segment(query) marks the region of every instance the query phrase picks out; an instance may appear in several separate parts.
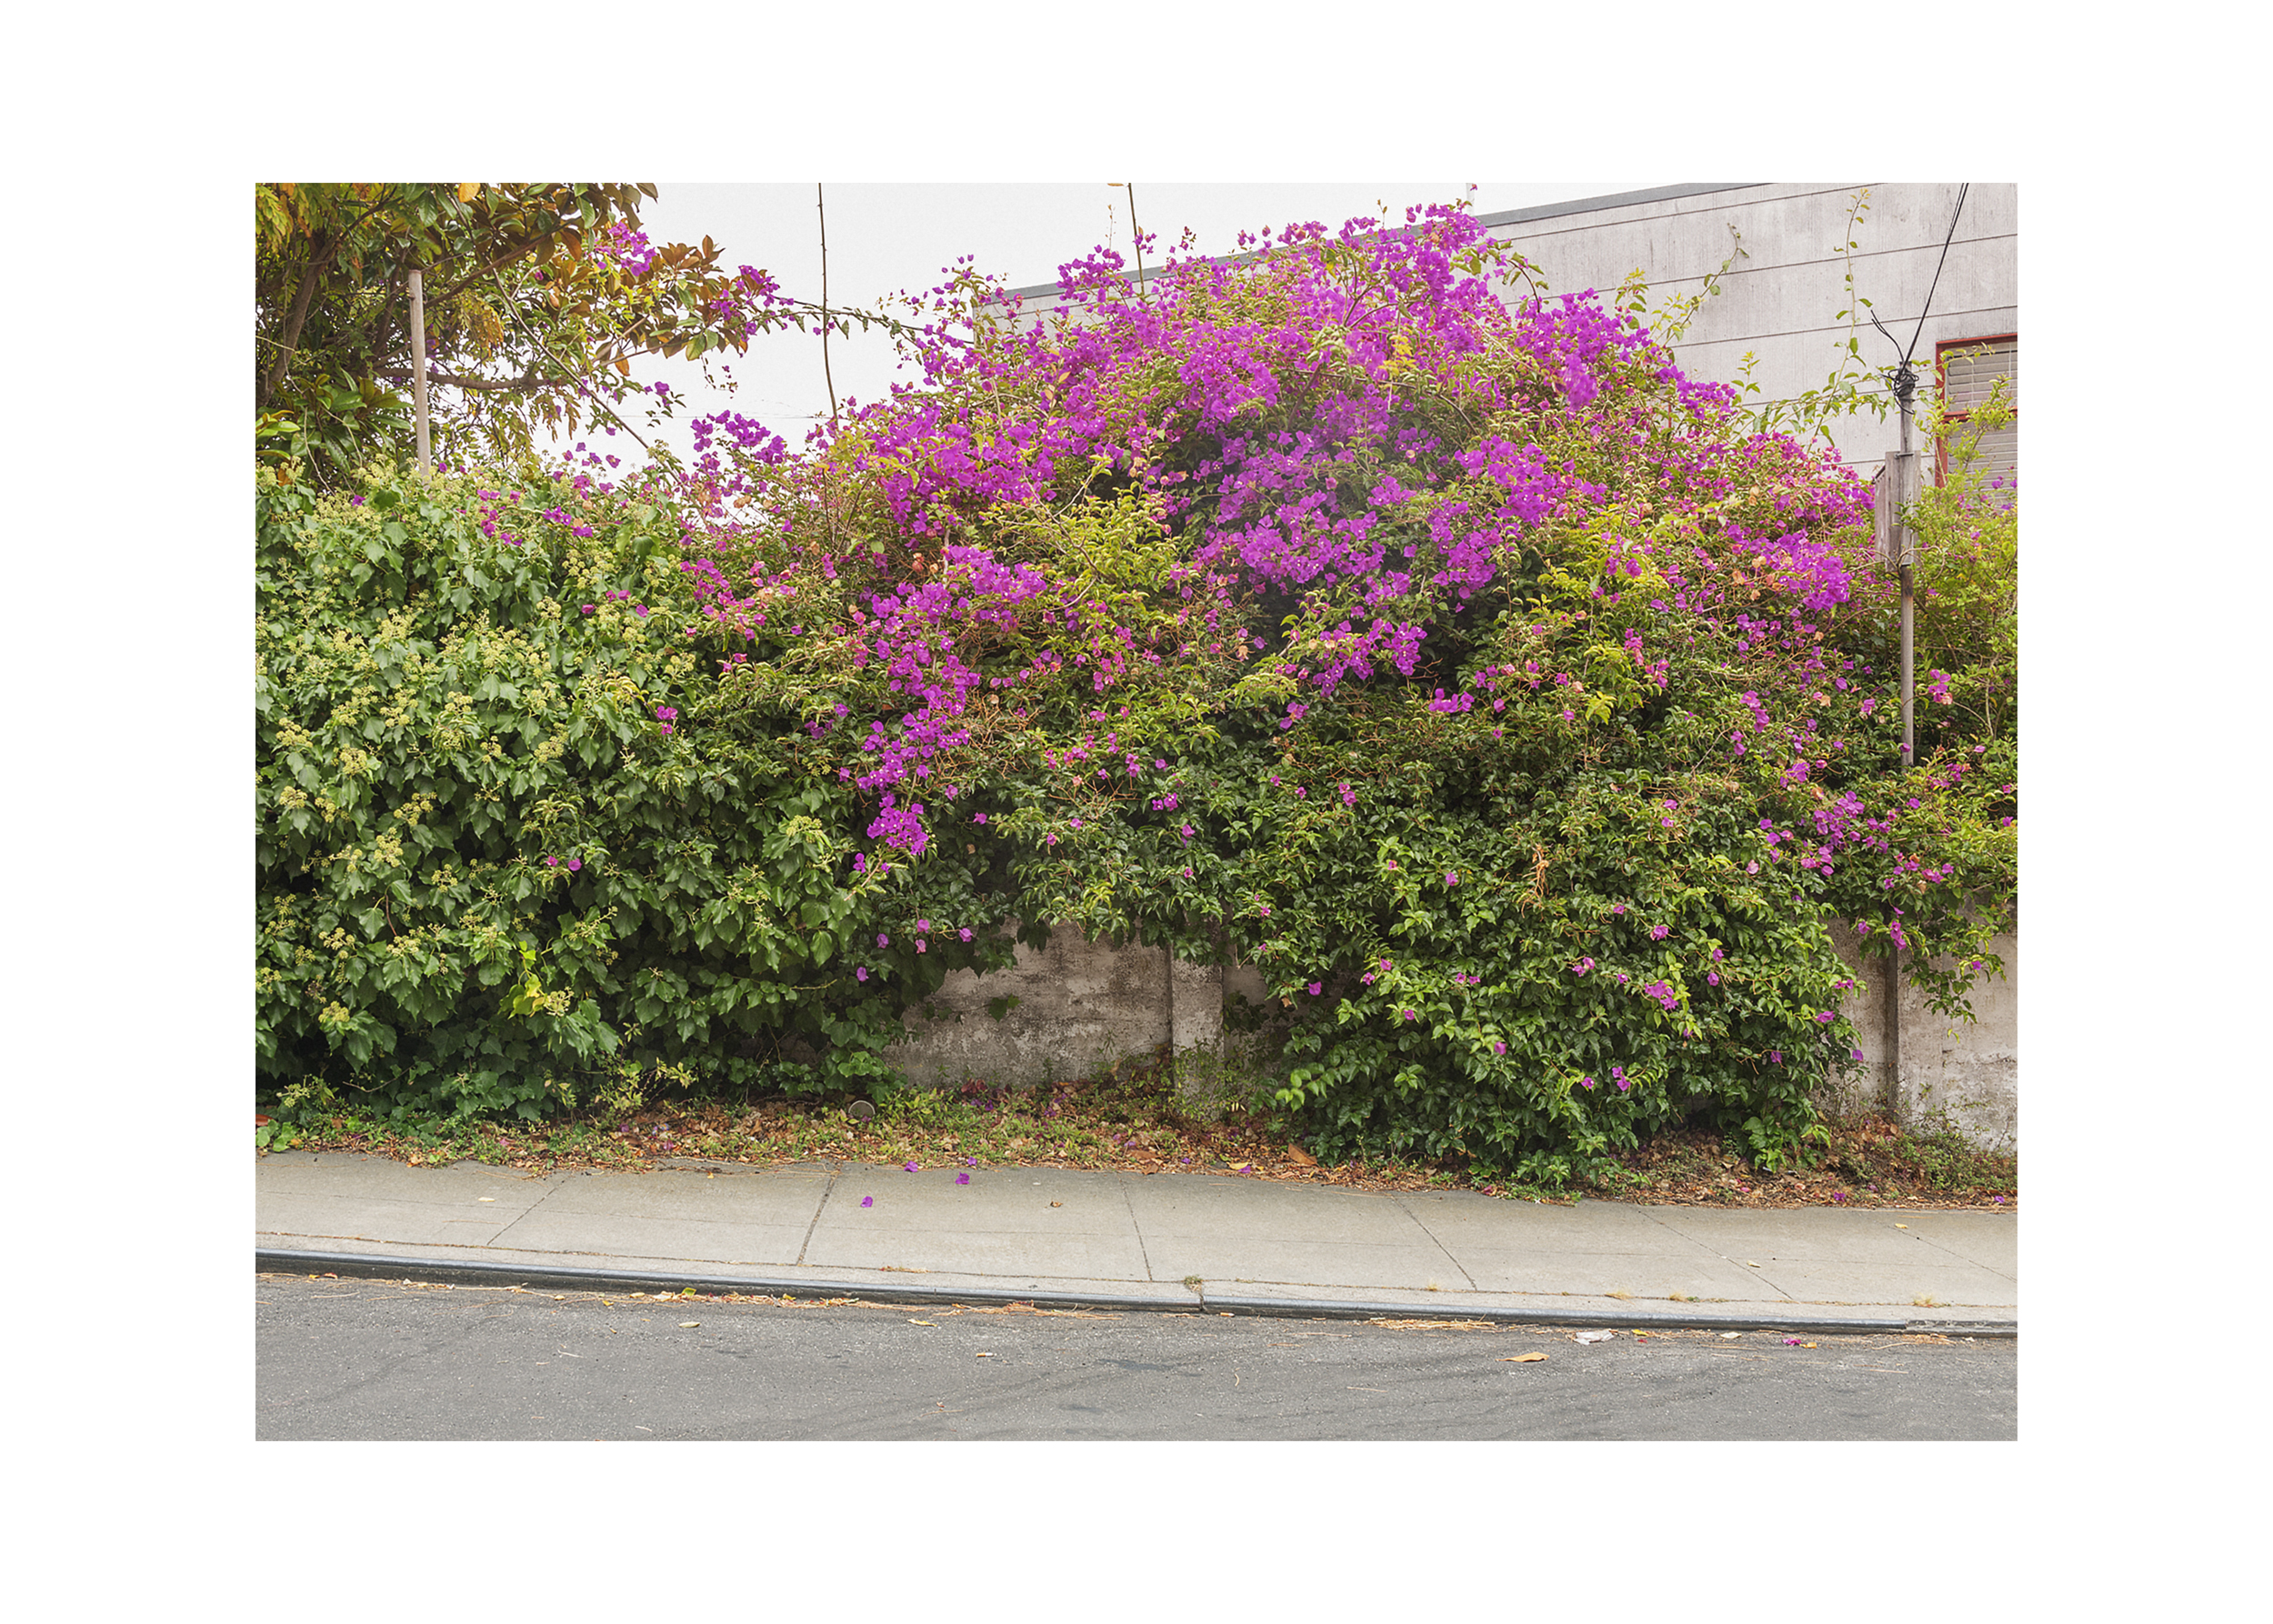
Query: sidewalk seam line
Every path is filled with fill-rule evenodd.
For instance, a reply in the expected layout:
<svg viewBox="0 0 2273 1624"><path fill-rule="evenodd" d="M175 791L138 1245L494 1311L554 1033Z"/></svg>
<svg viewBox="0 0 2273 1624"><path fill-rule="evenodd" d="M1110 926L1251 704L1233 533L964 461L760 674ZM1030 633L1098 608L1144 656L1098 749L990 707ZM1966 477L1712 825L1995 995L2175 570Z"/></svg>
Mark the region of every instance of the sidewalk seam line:
<svg viewBox="0 0 2273 1624"><path fill-rule="evenodd" d="M1767 1284L1787 1303L1800 1306L1802 1301L1774 1282L1764 1278L1761 1270L1746 1269L1741 1262L1717 1251L1699 1239L1685 1233L1659 1217L1656 1209L1646 1207L1641 1208L1651 1219L1678 1238L1706 1252L1708 1256L1730 1264L1763 1284Z"/></svg>
<svg viewBox="0 0 2273 1624"><path fill-rule="evenodd" d="M1918 1239L1959 1262L1979 1268L2010 1283L2017 1287L2018 1281L2017 1273L2008 1275L2004 1271L1957 1252L1940 1243L1922 1236L1916 1236Z"/></svg>
<svg viewBox="0 0 2273 1624"><path fill-rule="evenodd" d="M1145 1277L1147 1283L1159 1284L1150 1267L1148 1252L1142 1231L1141 1223L1135 1212L1126 1180L1126 1175L1116 1170L1115 1177L1124 1197L1125 1208L1131 1218L1132 1230L1139 1243L1140 1259L1145 1267Z"/></svg>
<svg viewBox="0 0 2273 1624"><path fill-rule="evenodd" d="M1466 1282L1469 1290L1475 1291L1479 1289L1473 1277L1461 1262L1435 1233L1407 1204L1403 1193L1393 1194L1392 1199L1438 1248L1447 1260Z"/></svg>
<svg viewBox="0 0 2273 1624"><path fill-rule="evenodd" d="M494 1247L499 1244L505 1235L541 1207L562 1184L554 1184L548 1175L544 1191L535 1202L491 1237L486 1245ZM566 1176L562 1175L564 1183Z"/></svg>
<svg viewBox="0 0 2273 1624"><path fill-rule="evenodd" d="M792 1267L802 1268L814 1234L830 1199L843 1163L832 1162L827 1178L796 1258Z"/></svg>

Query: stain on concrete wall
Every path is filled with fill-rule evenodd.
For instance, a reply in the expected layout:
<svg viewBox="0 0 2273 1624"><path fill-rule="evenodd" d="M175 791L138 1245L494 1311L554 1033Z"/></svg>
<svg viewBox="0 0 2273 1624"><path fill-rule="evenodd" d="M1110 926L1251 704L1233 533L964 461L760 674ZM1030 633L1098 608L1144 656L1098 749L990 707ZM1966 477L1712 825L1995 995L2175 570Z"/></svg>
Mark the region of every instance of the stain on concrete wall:
<svg viewBox="0 0 2273 1624"><path fill-rule="evenodd" d="M1895 1115L1906 1127L1933 1128L1947 1119L1971 1143L1982 1148L2013 1152L2018 1147L2018 939L2015 932L1993 938L1990 948L2003 960L2004 975L1996 978L1977 977L1969 993L1973 1021L1954 1020L1928 1008L1921 995L1906 986L1903 990L1900 1059L1893 1105Z"/></svg>
<svg viewBox="0 0 2273 1624"><path fill-rule="evenodd" d="M886 1057L919 1087L952 1086L970 1078L1024 1086L1080 1077L1097 1065L1129 1056L1147 1055L1171 1039L1169 959L1165 948L1124 947L1086 938L1074 927L1057 927L1042 950L1019 943L1014 966L982 977L968 970L953 971L930 1002L937 1019L911 1009L903 1019L909 1036ZM988 1012L988 1001L1004 997L1019 1000L1000 1020Z"/></svg>
<svg viewBox="0 0 2273 1624"><path fill-rule="evenodd" d="M1864 1058L1857 1074L1830 1078L1817 1094L1817 1104L1829 1115L1843 1116L1875 1110L1892 1110L1896 1087L1895 1045L1891 1042L1887 993L1888 960L1865 956L1862 940L1849 921L1827 921L1835 951L1848 973L1859 984L1843 997L1841 1011L1854 1026Z"/></svg>

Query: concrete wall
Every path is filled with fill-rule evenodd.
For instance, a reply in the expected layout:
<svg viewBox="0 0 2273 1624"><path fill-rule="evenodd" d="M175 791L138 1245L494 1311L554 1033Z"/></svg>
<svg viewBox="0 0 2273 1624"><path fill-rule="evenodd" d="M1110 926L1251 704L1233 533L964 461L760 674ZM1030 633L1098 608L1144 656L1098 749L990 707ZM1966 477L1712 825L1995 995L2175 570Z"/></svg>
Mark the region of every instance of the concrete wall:
<svg viewBox="0 0 2273 1624"><path fill-rule="evenodd" d="M1221 1033L1223 997L1220 970L1172 960L1166 948L1122 947L1086 939L1075 928L1057 927L1044 950L1019 944L1014 967L982 977L968 970L953 971L928 1006L936 1018L913 1009L903 1018L909 1036L887 1058L921 1087L950 1086L969 1078L1025 1086L1083 1076L1093 1068L1126 1057L1149 1055L1163 1046L1213 1048ZM1020 1001L1001 1018L988 1012L988 1001L1006 995Z"/></svg>
<svg viewBox="0 0 2273 1624"><path fill-rule="evenodd" d="M1973 1144L2009 1152L2018 1147L2018 933L1995 937L1991 947L2003 960L2006 974L1996 980L1976 982L1969 997L1975 1020L1957 1023L1930 1010L1914 987L1901 987L1901 1041L1893 1108L1897 1118L1907 1125L1929 1126L1945 1114Z"/></svg>
<svg viewBox="0 0 2273 1624"><path fill-rule="evenodd" d="M1947 1118L1976 1147L2004 1151L2017 1150L2018 1077L2018 933L1993 937L1991 948L2003 960L2004 974L1997 978L1977 977L1969 992L1973 1020L1956 1021L1930 1010L1921 991L1907 983L1890 986L1887 961L1862 957L1850 927L1833 927L1834 945L1861 985L1847 997L1843 1011L1854 1024L1865 1059L1862 1076L1827 1084L1818 1101L1834 1113L1861 1108L1883 1110L1906 1128L1933 1129Z"/></svg>
<svg viewBox="0 0 2273 1624"><path fill-rule="evenodd" d="M1253 967L1212 967L1173 959L1165 947L1113 947L1061 926L1043 951L1019 944L1015 967L982 978L968 971L953 972L931 1005L936 1019L910 1010L906 1038L888 1057L921 1087L952 1086L970 1078L1023 1086L1077 1078L1117 1058L1149 1056L1167 1045L1179 1053L1220 1054L1226 1005L1240 995L1258 1005L1265 997L1263 978ZM1911 1128L1934 1128L1945 1115L1977 1146L2012 1150L2018 1142L2018 935L2000 936L1992 946L2005 962L2004 977L1975 982L1972 1023L1953 1022L1928 1010L1920 993L1906 985L1890 992L1886 961L1864 959L1850 927L1833 927L1833 944L1860 985L1845 1003L1865 1058L1862 1075L1827 1084L1820 1101L1829 1111L1877 1108ZM988 1014L987 1000L1007 995L1020 999L999 1021Z"/></svg>

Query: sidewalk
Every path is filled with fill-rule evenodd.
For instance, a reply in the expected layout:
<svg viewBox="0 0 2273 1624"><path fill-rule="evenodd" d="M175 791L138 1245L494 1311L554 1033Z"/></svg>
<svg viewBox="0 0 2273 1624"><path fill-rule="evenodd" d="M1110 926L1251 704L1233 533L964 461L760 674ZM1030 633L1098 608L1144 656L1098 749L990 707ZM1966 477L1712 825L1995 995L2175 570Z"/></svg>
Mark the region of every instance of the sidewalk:
<svg viewBox="0 0 2273 1624"><path fill-rule="evenodd" d="M284 1152L256 1161L256 1268L623 1290L684 1289L910 1301L950 1299L1196 1311L1416 1316L1581 1324L2018 1334L2017 1214L1837 1208L1729 1210L1586 1202L1567 1208L1505 1201L1470 1192L1376 1194L1222 1176L1027 1168L906 1169L833 1162L767 1169L686 1161L654 1171L528 1173L467 1163L431 1169L360 1155Z"/></svg>

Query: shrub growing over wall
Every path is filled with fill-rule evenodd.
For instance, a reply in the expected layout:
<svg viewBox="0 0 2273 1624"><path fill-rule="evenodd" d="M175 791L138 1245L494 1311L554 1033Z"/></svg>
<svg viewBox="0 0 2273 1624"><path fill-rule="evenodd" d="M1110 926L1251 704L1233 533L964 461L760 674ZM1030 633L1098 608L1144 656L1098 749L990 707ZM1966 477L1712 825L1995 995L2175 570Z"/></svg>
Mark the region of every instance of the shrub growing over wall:
<svg viewBox="0 0 2273 1624"><path fill-rule="evenodd" d="M791 729L682 721L716 681L683 631L690 608L679 516L635 493L599 494L588 475L494 488L468 476L424 483L375 470L355 497L322 496L259 474L256 648L256 1062L265 1091L296 1101L325 1089L387 1108L538 1115L583 1101L629 1102L652 1083L864 1089L886 1074L878 1053L896 1034L896 1000L841 971L875 887L844 877L852 797ZM1006 946L949 938L932 964L980 964Z"/></svg>
<svg viewBox="0 0 2273 1624"><path fill-rule="evenodd" d="M1809 1092L1854 1054L1826 918L1860 920L1872 947L1978 965L2011 909L2015 807L2010 722L1994 740L1928 717L1922 766L1900 771L1890 588L1868 562L1867 490L1823 452L1743 430L1725 389L1687 382L1632 312L1593 298L1504 297L1527 269L1449 209L1387 230L1292 231L1244 267L1187 264L1135 295L1107 256L1066 268L1070 311L1038 327L1011 322L969 276L939 293L920 386L849 416L801 456L742 418L712 421L701 511L683 537L653 514L546 540L546 571L492 619L539 628L559 695L617 691L618 754L546 787L484 856L493 925L562 888L533 947L580 998L542 1028L516 1010L502 936L455 986L490 999L480 1040L596 1065L610 1038L687 1065L754 1023L737 973L769 989L766 1018L825 1039L836 1078L860 1077L890 1018L1016 917L1260 965L1291 1028L1280 1099L1321 1150L1456 1154L1549 1179L1697 1108L1777 1157L1807 1133ZM758 905L727 880L770 860L829 950L777 975L732 966L793 948L732 917ZM504 555L476 513L429 499L436 562L403 591L436 596ZM645 889L586 893L536 870L588 831ZM309 558L388 555L362 510L293 516ZM295 1055L348 1041L357 1005L298 995ZM641 974L698 977L716 975L675 1026L636 998ZM401 956L344 893L322 929L357 926L356 964ZM616 964L546 946L606 907ZM578 615L613 586L656 608L642 628ZM488 698L487 725L539 746L555 727ZM338 609L305 596L299 647ZM539 567L524 536L498 579ZM440 661L448 616L431 609L425 637ZM427 1074L461 1078L466 1038ZM581 824L544 809L574 792Z"/></svg>

